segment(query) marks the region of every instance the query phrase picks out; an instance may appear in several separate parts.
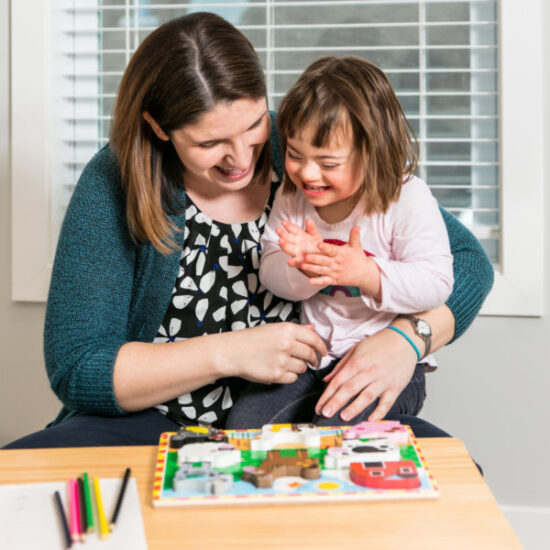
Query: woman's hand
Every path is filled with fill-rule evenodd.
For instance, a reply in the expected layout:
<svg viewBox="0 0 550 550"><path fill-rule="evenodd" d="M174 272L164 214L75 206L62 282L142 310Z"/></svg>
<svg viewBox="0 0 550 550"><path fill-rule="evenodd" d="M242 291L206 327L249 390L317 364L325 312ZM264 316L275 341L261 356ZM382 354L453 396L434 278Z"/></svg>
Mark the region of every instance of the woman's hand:
<svg viewBox="0 0 550 550"><path fill-rule="evenodd" d="M417 360L416 352L403 337L390 330L383 330L363 340L350 349L324 381L328 383L315 408L316 414L330 417L335 414L352 399L352 403L342 411L340 416L345 421L351 420L377 399L380 398L378 405L368 419L372 421L380 420L384 418L400 394L412 378Z"/></svg>
<svg viewBox="0 0 550 550"><path fill-rule="evenodd" d="M219 357L224 366L224 376L235 376L254 382L269 384L273 383L286 384L295 382L299 374L305 372L308 363L317 366L320 356L327 353L326 346L322 340L314 331L314 325L303 325L287 322L263 325L239 331L219 334L220 342L217 348L220 353Z"/></svg>

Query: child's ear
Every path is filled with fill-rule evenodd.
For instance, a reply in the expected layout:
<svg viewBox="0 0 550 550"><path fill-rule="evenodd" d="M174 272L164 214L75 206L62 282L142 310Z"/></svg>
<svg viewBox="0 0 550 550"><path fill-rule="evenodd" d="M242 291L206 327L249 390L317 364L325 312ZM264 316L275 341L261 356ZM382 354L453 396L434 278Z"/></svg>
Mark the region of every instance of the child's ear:
<svg viewBox="0 0 550 550"><path fill-rule="evenodd" d="M163 141L169 141L170 137L164 132L160 126L150 114L148 111L145 111L141 114L146 121L151 127L153 131L158 138Z"/></svg>

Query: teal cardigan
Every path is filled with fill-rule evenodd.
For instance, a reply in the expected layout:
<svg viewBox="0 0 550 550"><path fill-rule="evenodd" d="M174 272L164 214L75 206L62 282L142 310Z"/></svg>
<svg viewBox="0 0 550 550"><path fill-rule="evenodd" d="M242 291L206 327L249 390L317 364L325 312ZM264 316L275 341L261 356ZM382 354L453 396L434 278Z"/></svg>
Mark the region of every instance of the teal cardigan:
<svg viewBox="0 0 550 550"><path fill-rule="evenodd" d="M119 166L113 153L107 145L95 155L83 171L70 202L60 234L51 280L45 320L44 345L46 367L52 389L65 405L57 420L76 412L106 415L125 414L116 402L113 387L113 366L121 345L131 341L152 342L168 307L179 266L185 225L185 212L172 216L175 226L182 230L173 234L179 250L163 257L149 242L137 246L131 239L126 221L125 197L121 187ZM454 259L454 289L446 304L453 312L456 322L454 339L460 336L477 314L493 283L493 270L485 252L472 234L450 214L441 210L447 227ZM282 158L277 134L273 129L271 139L275 171L282 173ZM181 189L177 198L184 206L186 194Z"/></svg>

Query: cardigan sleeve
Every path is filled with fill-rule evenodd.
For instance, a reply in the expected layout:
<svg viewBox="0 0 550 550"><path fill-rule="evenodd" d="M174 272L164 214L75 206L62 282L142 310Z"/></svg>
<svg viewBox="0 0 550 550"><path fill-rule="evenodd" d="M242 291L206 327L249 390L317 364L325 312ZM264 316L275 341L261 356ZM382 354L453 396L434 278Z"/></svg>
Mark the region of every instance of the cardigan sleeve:
<svg viewBox="0 0 550 550"><path fill-rule="evenodd" d="M109 415L123 414L115 399L113 387L113 368L118 351L127 340L136 253L137 248L132 241L127 228L118 165L109 150L105 148L96 155L85 168L73 194L65 216L58 242L47 303L44 336L44 352L47 371L52 389L67 408L82 412Z"/></svg>
<svg viewBox="0 0 550 550"><path fill-rule="evenodd" d="M455 333L451 342L460 337L473 321L480 309L493 284L494 276L492 265L486 253L479 242L471 232L451 214L440 207L448 232L451 249L453 256L454 283L452 292L446 303L455 318Z"/></svg>

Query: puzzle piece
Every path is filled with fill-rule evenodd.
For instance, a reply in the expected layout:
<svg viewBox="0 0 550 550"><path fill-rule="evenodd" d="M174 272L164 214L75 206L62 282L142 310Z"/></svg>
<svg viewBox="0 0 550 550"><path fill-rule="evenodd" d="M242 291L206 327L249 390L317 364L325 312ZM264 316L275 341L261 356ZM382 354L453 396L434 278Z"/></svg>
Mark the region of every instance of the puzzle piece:
<svg viewBox="0 0 550 550"><path fill-rule="evenodd" d="M212 442L227 442L228 440L223 431L217 429L209 426L182 426L177 433L170 438L170 448L174 449L178 449L189 443Z"/></svg>
<svg viewBox="0 0 550 550"><path fill-rule="evenodd" d="M314 424L269 424L263 426L261 434L255 437L250 440L250 449L253 451L269 451L274 449L289 448L320 448L321 444L321 435Z"/></svg>
<svg viewBox="0 0 550 550"><path fill-rule="evenodd" d="M416 467L413 461L409 460L404 461L372 463L352 463L350 466L350 478L355 484L366 487L376 489L412 489L420 487L420 481Z"/></svg>
<svg viewBox="0 0 550 550"><path fill-rule="evenodd" d="M241 463L241 452L232 445L222 442L203 442L201 443L192 443L184 445L178 452L178 462L180 465L188 462L192 463L207 462L211 463L213 468L226 468Z"/></svg>
<svg viewBox="0 0 550 550"><path fill-rule="evenodd" d="M400 460L400 449L387 438L364 442L357 439L349 440L344 440L341 447L334 447L328 449L324 459L324 464L326 468L333 469L340 469L349 467L352 462L366 463L375 462L396 461Z"/></svg>
<svg viewBox="0 0 550 550"><path fill-rule="evenodd" d="M214 470L210 462L203 462L201 466L195 466L190 462L183 462L173 478L173 490L177 492L195 492L204 493L212 495L219 495L227 493L231 488L233 484L233 476L229 474L225 474Z"/></svg>
<svg viewBox="0 0 550 550"><path fill-rule="evenodd" d="M401 425L399 421L389 421L373 422L365 421L349 428L344 431L344 439L375 438L386 438L396 445L402 445L407 444L409 437L409 433L405 425Z"/></svg>
<svg viewBox="0 0 550 550"><path fill-rule="evenodd" d="M307 450L299 449L296 452L296 456L286 457L281 456L281 451L274 450L268 451L266 460L261 463L258 467L248 466L243 468L242 480L253 483L257 488L269 488L273 485L273 481L279 477L290 476L298 476L308 480L320 478L321 470L318 459L309 458Z"/></svg>

